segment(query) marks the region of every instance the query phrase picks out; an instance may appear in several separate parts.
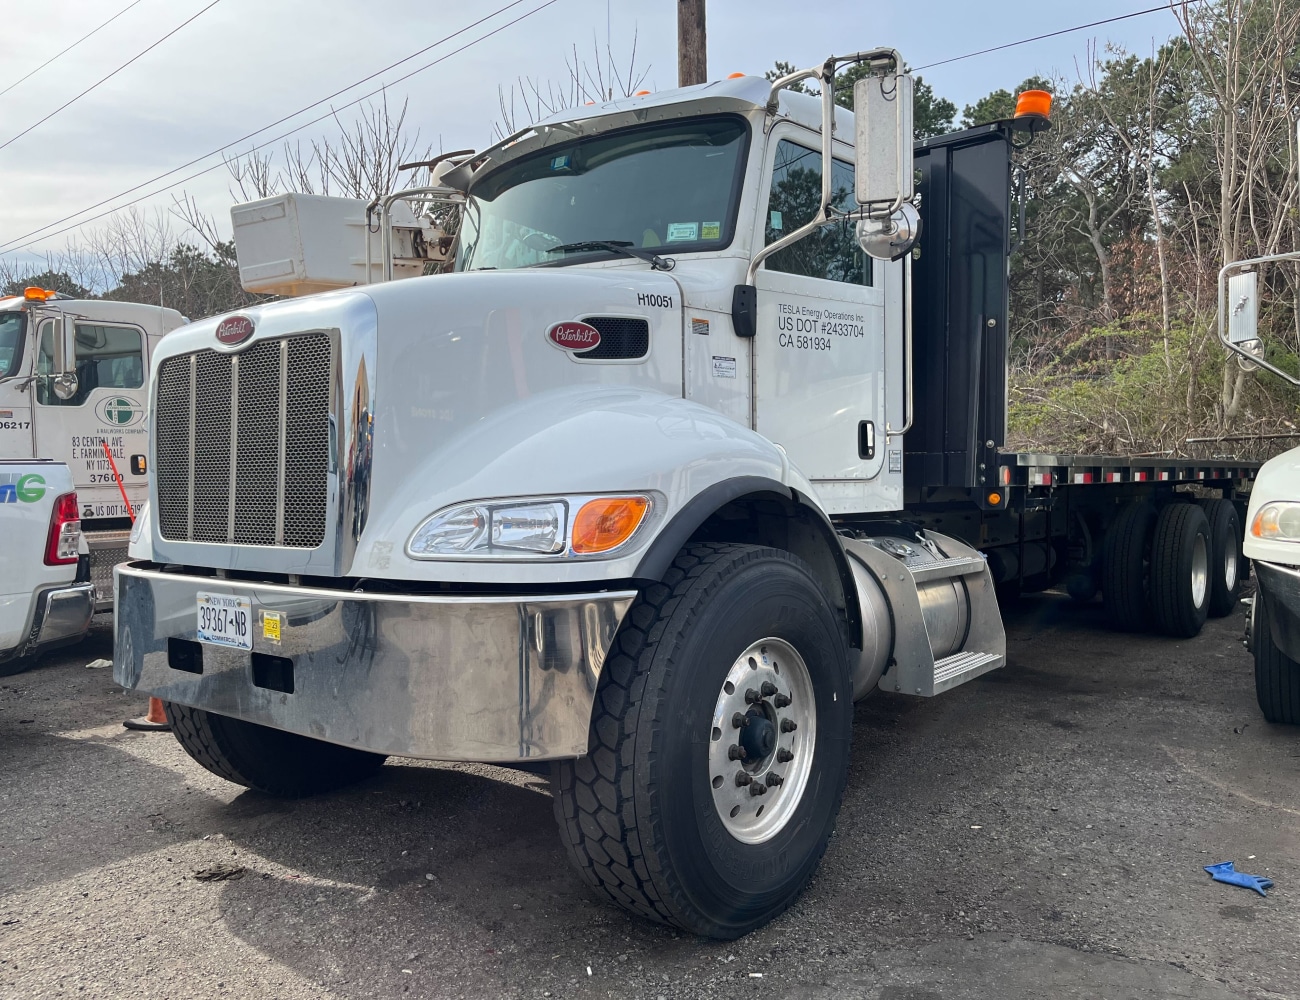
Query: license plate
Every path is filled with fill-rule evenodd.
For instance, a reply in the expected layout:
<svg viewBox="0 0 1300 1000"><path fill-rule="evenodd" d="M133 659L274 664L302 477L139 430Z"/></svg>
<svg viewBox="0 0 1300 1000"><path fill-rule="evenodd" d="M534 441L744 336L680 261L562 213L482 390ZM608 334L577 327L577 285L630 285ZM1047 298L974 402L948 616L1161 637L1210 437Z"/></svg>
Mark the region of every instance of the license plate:
<svg viewBox="0 0 1300 1000"><path fill-rule="evenodd" d="M199 592L197 596L197 637L200 642L232 648L248 650L253 649L251 602L249 598L226 594L215 594Z"/></svg>

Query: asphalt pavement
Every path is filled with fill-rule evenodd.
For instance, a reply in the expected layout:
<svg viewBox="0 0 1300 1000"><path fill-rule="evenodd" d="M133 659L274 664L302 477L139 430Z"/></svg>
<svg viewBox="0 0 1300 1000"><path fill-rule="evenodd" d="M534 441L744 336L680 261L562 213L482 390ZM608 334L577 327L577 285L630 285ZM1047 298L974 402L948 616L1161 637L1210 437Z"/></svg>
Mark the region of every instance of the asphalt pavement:
<svg viewBox="0 0 1300 1000"><path fill-rule="evenodd" d="M835 838L810 888L784 917L740 941L719 944L642 922L593 899L570 869L554 829L546 777L488 767L391 760L378 777L346 791L313 800L281 802L224 783L192 762L168 734L128 732L120 723L145 707L89 662L112 654L106 621L80 646L50 656L31 672L0 680L0 997L643 997L888 998L1157 998L1300 997L1300 730L1268 726L1257 712L1239 612L1188 641L1113 634L1102 627L1100 609L1041 594L1008 611L1009 666L932 701L877 694L857 708L850 782ZM1211 881L1202 866L1228 860L1276 882L1268 897Z"/></svg>

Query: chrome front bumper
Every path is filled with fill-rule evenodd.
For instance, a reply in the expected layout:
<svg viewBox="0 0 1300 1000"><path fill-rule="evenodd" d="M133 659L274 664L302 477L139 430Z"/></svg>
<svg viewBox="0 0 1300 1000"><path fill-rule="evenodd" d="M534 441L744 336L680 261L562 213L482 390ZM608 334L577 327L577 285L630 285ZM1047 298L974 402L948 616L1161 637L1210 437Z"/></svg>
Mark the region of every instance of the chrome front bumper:
<svg viewBox="0 0 1300 1000"><path fill-rule="evenodd" d="M637 592L629 591L547 596L441 596L343 591L246 582L163 572L148 563L119 564L115 578L115 679L119 684L167 700L322 740L382 753L431 759L504 763L579 756L587 752L589 722L599 675L615 634ZM196 642L198 592L243 596L252 602L252 652ZM280 614L280 641L265 626L265 612Z"/></svg>

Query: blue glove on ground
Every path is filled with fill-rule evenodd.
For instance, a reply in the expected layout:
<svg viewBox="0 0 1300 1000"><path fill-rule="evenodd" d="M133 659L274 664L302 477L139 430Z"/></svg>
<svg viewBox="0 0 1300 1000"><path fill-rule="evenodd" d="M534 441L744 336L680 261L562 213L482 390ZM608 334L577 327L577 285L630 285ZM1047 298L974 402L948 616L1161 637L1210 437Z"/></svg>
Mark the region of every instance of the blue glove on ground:
<svg viewBox="0 0 1300 1000"><path fill-rule="evenodd" d="M1252 875L1238 872L1234 870L1234 862L1230 861L1206 867L1204 868L1212 877L1216 881L1252 889L1262 896L1267 896L1266 889L1272 888L1274 884L1272 880L1266 877Z"/></svg>

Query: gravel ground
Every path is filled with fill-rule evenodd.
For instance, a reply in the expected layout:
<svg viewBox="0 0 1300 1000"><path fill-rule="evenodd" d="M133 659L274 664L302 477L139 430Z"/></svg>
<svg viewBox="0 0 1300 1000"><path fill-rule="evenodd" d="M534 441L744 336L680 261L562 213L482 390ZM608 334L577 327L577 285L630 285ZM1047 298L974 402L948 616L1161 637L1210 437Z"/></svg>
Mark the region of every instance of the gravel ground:
<svg viewBox="0 0 1300 1000"><path fill-rule="evenodd" d="M932 701L878 695L858 707L852 773L836 836L811 887L785 916L739 942L715 943L640 922L591 899L569 867L553 827L545 778L487 767L394 761L364 785L316 800L283 803L226 784L194 765L169 735L125 732L120 720L142 710L141 699L116 690L109 671L84 665L112 653L107 621L81 646L51 656L30 673L0 680L0 995L19 997L684 997L951 998L1300 997L1300 732L1264 724L1256 708L1240 613L1212 624L1193 642L1116 635L1100 629L1101 610L1043 594L1008 612L1009 666ZM1277 881L1268 898L1210 881L1201 866L1227 860Z"/></svg>

